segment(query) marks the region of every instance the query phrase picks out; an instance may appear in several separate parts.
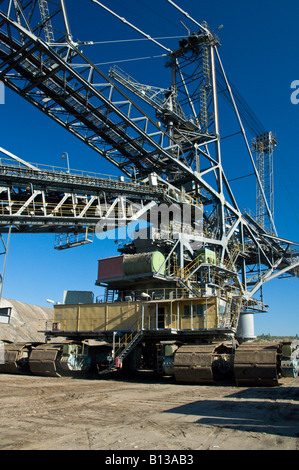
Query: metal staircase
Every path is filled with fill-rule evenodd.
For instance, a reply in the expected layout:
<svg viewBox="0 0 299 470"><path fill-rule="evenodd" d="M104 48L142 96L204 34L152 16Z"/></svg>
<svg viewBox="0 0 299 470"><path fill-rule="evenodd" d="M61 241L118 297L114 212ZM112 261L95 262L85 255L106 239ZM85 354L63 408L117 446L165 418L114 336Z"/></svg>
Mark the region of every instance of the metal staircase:
<svg viewBox="0 0 299 470"><path fill-rule="evenodd" d="M143 335L143 331L141 330L137 330L139 331L132 331L132 332L128 334L126 333L120 340L118 348L114 350L114 367L117 368L121 368L122 364L124 360L132 351L138 344L140 342Z"/></svg>
<svg viewBox="0 0 299 470"><path fill-rule="evenodd" d="M186 290L194 297L200 297L200 289L189 284L187 280L183 280L185 279L179 277L178 280L179 283L182 288Z"/></svg>
<svg viewBox="0 0 299 470"><path fill-rule="evenodd" d="M112 356L109 367L99 372L99 374L104 374L115 371L122 368L123 362L126 358L140 342L143 336L143 330L135 330L129 333L126 333L121 337L117 346L112 353Z"/></svg>
<svg viewBox="0 0 299 470"><path fill-rule="evenodd" d="M176 260L175 263L174 268L174 272L178 282L182 288L189 292L192 296L197 297L201 296L200 295L200 289L194 286L192 286L188 280L191 274L193 274L202 263L202 256L200 253L195 259L190 262L183 268L178 267Z"/></svg>

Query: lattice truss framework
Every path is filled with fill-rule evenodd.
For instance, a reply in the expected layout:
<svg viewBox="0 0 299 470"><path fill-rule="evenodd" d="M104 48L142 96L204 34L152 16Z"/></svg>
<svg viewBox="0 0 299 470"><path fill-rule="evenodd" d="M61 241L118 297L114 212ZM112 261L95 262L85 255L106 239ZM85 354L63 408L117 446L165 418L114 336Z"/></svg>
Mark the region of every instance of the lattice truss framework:
<svg viewBox="0 0 299 470"><path fill-rule="evenodd" d="M181 41L177 50L169 51L168 65L171 71L171 85L167 93L151 89L149 93L144 93L145 88L114 68L108 77L82 53L71 37L64 1L43 2L39 1L3 0L1 4L0 19L0 81L35 106L118 168L129 178L140 183L148 181L153 171L157 176L162 189L156 200L165 200L165 195L180 193L179 200L204 205L204 233L199 238L202 242L213 246L221 263L230 259L234 276L238 275L238 287L245 297L251 297L264 282L285 272L296 273L299 265L297 244L268 233L250 217L241 213L223 170L217 99L216 61L232 101L270 218L271 214L233 96L218 53L218 40L208 29L206 24L200 25L199 32ZM81 219L91 213L99 199L99 192L103 190L103 181L96 189L86 182L84 189L79 186L82 182L65 179L57 185L59 176L42 181L35 173L28 177L29 188L22 183L22 179L11 174L3 165L0 174L2 209L0 215L1 231L13 224L20 231L61 231L65 223L83 229L89 222ZM153 108L157 116L145 111L131 96L132 92ZM55 217L67 201L69 205L68 220ZM138 199L147 202L152 196L149 190L148 199L143 196ZM123 194L131 194L132 188L126 188ZM78 209L79 200L86 202ZM188 108L188 113L182 111L183 105ZM96 223L92 216L89 223ZM113 192L114 202L118 197Z"/></svg>

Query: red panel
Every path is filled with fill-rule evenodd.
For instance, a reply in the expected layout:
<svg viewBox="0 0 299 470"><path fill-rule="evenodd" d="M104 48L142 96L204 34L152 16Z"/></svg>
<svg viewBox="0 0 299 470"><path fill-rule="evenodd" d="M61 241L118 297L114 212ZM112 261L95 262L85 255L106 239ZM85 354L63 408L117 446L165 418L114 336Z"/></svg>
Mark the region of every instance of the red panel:
<svg viewBox="0 0 299 470"><path fill-rule="evenodd" d="M99 260L98 263L98 281L102 281L106 280L119 278L123 277L123 257L122 255L120 256L112 257L104 259Z"/></svg>

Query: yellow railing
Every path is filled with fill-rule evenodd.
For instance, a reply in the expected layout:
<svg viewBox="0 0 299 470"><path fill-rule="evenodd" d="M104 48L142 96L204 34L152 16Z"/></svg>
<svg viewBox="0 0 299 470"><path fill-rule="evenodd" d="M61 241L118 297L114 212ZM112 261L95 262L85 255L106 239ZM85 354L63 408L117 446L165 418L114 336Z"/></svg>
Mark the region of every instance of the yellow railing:
<svg viewBox="0 0 299 470"><path fill-rule="evenodd" d="M192 270L199 266L202 262L202 254L199 254L196 258L189 263L183 270L183 277L185 278L189 275Z"/></svg>
<svg viewBox="0 0 299 470"><path fill-rule="evenodd" d="M140 322L140 318L138 318L136 322L132 325L132 331L129 332L124 334L119 340L117 345L118 346L114 348L114 358L118 356L133 340L140 332L141 330Z"/></svg>
<svg viewBox="0 0 299 470"><path fill-rule="evenodd" d="M200 253L199 255L183 268L177 266L176 258L173 265L173 273L176 277L180 277L186 279L192 270L196 269L200 264L205 262L203 259L203 253ZM242 245L237 243L233 247L230 253L230 257L223 260L221 264L219 257L215 255L215 262L210 264L219 266L222 265L227 269L232 270L234 265L235 260L237 255L242 249Z"/></svg>
<svg viewBox="0 0 299 470"><path fill-rule="evenodd" d="M115 348L114 353L115 358L121 350L122 350L128 346L128 345L139 332L140 331L132 331L131 333L127 333L123 335L120 339L118 343L118 347Z"/></svg>

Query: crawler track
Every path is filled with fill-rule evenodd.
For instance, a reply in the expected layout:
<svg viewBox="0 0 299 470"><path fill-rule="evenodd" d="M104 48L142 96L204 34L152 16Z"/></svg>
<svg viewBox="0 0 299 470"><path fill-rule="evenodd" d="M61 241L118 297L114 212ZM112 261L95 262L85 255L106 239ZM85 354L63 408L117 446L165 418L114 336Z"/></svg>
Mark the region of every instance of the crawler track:
<svg viewBox="0 0 299 470"><path fill-rule="evenodd" d="M177 382L204 384L213 384L214 382L213 366L216 359L219 356L218 349L223 343L210 343L212 344L196 345L185 345L179 348L175 355L174 366L174 375Z"/></svg>
<svg viewBox="0 0 299 470"><path fill-rule="evenodd" d="M235 379L238 386L250 386L254 385L259 386L273 386L278 385L279 371L279 355L281 351L281 345L278 343L272 343L267 342L263 343L244 343L236 349L234 360L234 369Z"/></svg>
<svg viewBox="0 0 299 470"><path fill-rule="evenodd" d="M203 344L188 344L180 346L172 357L173 363L172 373L178 383L211 385L220 384L224 380L235 381L237 386L277 386L281 377L294 377L298 375L299 352L297 343L281 342L256 342L244 343L238 346L231 342L215 342ZM88 374L92 373L96 365L105 359L107 351L94 350L89 358L83 355L81 350L73 349L68 352L64 350L64 343L8 343L4 343L4 363L0 365L0 373L13 374L30 374L44 376L58 377L68 375ZM109 367L97 374L106 373L116 369ZM72 360L77 358L77 362L73 364Z"/></svg>
<svg viewBox="0 0 299 470"><path fill-rule="evenodd" d="M62 345L60 344L23 343L6 343L4 346L4 356L5 362L0 365L0 373L15 374L23 374L30 373L35 375L50 376L55 376L59 377L60 375L57 371L57 367L58 359L62 350Z"/></svg>
<svg viewBox="0 0 299 470"><path fill-rule="evenodd" d="M30 355L29 362L30 371L35 375L49 376L56 377L61 377L57 370L57 363L62 350L62 344L42 344L33 349Z"/></svg>
<svg viewBox="0 0 299 470"><path fill-rule="evenodd" d="M26 373L30 372L28 362L29 356L32 349L33 345L32 343L18 343L4 343L4 362L2 365L0 362L0 373L15 374Z"/></svg>

